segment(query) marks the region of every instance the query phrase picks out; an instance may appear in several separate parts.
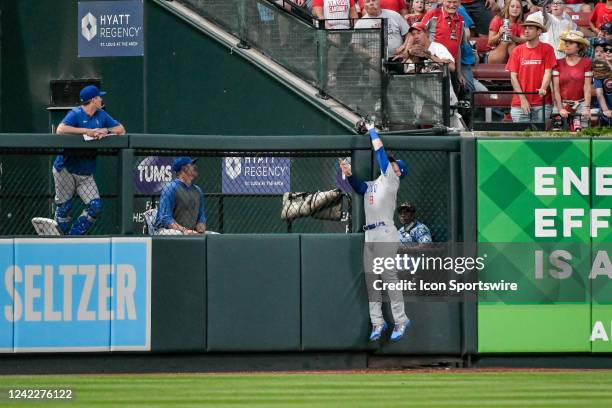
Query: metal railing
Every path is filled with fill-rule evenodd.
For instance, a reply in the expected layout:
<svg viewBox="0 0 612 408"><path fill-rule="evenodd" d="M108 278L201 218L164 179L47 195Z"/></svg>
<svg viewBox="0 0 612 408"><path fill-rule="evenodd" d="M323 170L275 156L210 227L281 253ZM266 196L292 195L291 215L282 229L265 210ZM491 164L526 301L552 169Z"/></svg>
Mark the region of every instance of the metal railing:
<svg viewBox="0 0 612 408"><path fill-rule="evenodd" d="M334 29L325 23L337 20L311 20L288 1L283 4L269 0L181 0L186 6L230 32L240 40L238 46L243 48L254 47L293 73L318 88L320 97L331 97L364 118L373 119L379 125L390 130L418 128L422 125L450 125L449 89L446 85L447 71L435 75L415 73L405 79L390 73L384 63L387 55L387 27L385 19L381 19L380 28L362 29L353 29L354 21L348 20L350 29ZM403 96L414 94L415 90L423 104L428 106L428 115L424 118L413 111L414 100Z"/></svg>

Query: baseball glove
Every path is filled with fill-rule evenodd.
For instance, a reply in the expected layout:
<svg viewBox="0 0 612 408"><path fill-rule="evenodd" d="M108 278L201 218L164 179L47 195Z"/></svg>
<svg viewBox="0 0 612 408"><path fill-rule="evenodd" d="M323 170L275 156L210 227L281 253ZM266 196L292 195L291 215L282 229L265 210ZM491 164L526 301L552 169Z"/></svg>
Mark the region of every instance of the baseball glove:
<svg viewBox="0 0 612 408"><path fill-rule="evenodd" d="M419 63L423 62L428 59L432 59L431 58L432 53L419 44L413 44L408 50L408 58L414 63Z"/></svg>
<svg viewBox="0 0 612 408"><path fill-rule="evenodd" d="M611 76L611 72L610 67L607 61L601 60L594 60L592 64L592 68L593 76L596 79L606 79L610 77Z"/></svg>

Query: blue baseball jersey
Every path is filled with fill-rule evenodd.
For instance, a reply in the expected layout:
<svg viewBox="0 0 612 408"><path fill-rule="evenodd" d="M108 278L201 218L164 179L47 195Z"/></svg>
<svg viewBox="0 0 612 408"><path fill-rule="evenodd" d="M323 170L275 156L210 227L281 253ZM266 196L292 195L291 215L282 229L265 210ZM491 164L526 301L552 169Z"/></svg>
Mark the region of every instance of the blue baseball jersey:
<svg viewBox="0 0 612 408"><path fill-rule="evenodd" d="M71 110L62 121L63 124L74 127L87 129L106 128L111 128L121 124L103 110L97 110L91 117L84 111L82 106ZM83 174L94 174L96 166L96 157L94 153L91 155L58 155L53 163L55 170L60 171L65 167L70 173Z"/></svg>
<svg viewBox="0 0 612 408"><path fill-rule="evenodd" d="M200 187L194 184L188 186L179 179L175 179L165 186L163 190L160 199L159 208L155 222L155 228L166 228L175 222L174 212L176 205L176 197L177 189L196 190L200 196L197 219L197 223L205 223L206 219L204 205L204 194Z"/></svg>
<svg viewBox="0 0 612 408"><path fill-rule="evenodd" d="M428 243L432 242L431 233L427 226L422 223L417 221L414 225L403 226L399 231L399 239L402 244L419 243Z"/></svg>

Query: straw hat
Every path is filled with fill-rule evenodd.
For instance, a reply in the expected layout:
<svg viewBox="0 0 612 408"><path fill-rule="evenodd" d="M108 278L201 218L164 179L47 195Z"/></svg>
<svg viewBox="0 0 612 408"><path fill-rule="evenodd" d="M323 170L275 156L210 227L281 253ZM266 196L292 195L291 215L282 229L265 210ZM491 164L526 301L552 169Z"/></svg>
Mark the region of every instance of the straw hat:
<svg viewBox="0 0 612 408"><path fill-rule="evenodd" d="M588 39L584 38L584 34L579 31L571 30L562 34L560 37L561 40L566 41L582 44L588 48L589 44Z"/></svg>
<svg viewBox="0 0 612 408"><path fill-rule="evenodd" d="M530 14L521 25L524 26L533 26L541 29L543 33L547 31L547 30L543 23L542 15L539 13L533 13L535 14Z"/></svg>

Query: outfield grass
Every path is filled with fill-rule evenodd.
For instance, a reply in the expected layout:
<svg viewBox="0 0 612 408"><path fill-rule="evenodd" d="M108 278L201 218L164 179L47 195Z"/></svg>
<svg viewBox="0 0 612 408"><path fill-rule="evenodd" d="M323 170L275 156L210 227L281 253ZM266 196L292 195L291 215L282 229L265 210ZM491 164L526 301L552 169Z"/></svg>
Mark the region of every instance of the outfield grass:
<svg viewBox="0 0 612 408"><path fill-rule="evenodd" d="M35 376L0 376L0 406L33 407L157 407L243 406L280 407L290 406L313 407L415 407L419 406L446 407L520 406L525 407L612 407L612 371L504 372L465 371L335 374L214 374L105 375ZM8 388L71 388L76 397L71 401L9 401L7 395Z"/></svg>

